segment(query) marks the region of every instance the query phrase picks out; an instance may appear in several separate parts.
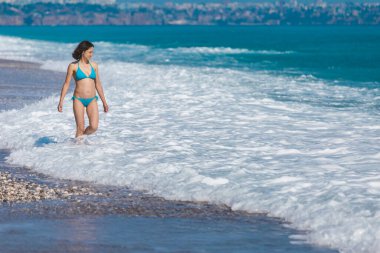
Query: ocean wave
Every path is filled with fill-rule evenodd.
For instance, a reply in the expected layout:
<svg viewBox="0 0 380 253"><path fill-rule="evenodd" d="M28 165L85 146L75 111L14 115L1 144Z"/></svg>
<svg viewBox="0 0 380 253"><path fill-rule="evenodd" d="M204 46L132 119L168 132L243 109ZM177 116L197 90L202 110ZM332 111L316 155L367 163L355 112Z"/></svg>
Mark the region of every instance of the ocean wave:
<svg viewBox="0 0 380 253"><path fill-rule="evenodd" d="M18 60L28 61L42 63L46 60L56 59L54 60L63 59L67 61L71 59L71 53L75 47L76 44L72 43L63 43L38 40L21 38L13 36L6 36L0 35L0 57L5 59Z"/></svg>
<svg viewBox="0 0 380 253"><path fill-rule="evenodd" d="M187 53L187 54L191 53L204 54L266 54L270 55L275 54L288 54L295 53L292 51L287 51L265 50L251 50L242 48L220 47L178 47L176 48L169 48L166 50L173 52Z"/></svg>

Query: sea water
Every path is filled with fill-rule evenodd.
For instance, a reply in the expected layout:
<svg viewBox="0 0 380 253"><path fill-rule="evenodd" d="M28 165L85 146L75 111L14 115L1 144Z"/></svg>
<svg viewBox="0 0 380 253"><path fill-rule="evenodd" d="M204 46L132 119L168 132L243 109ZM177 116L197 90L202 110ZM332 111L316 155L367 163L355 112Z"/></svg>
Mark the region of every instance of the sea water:
<svg viewBox="0 0 380 253"><path fill-rule="evenodd" d="M93 60L99 63L99 74L110 109L107 114L100 112L100 124L98 132L79 143L71 141L76 129L68 94L61 114L56 111L60 92L21 109L0 112L0 146L12 150L7 162L20 165L60 178L87 180L105 184L127 186L170 199L204 201L229 205L232 209L253 212L267 212L272 216L284 218L296 228L311 231L302 238L312 243L338 248L342 252L380 252L380 149L379 145L380 121L379 115L380 103L380 31L373 27L115 27L1 27L0 32L0 58L27 60L41 63L44 69L66 71L69 63L73 61L71 54L78 42L85 39L91 40L95 45Z"/></svg>

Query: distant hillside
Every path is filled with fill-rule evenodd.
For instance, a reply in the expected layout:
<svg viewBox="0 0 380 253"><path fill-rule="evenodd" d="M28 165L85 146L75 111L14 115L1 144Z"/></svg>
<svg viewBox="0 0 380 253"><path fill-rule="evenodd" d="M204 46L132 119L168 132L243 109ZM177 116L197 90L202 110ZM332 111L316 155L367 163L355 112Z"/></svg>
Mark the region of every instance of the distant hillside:
<svg viewBox="0 0 380 253"><path fill-rule="evenodd" d="M315 4L300 4L293 1L287 3L259 4L255 3L247 4L205 4L151 5L147 5L140 2L132 5L125 5L123 9L120 5L106 5L78 3L74 4L44 3L38 3L23 5L14 5L6 3L0 3L0 25L118 25L380 25L380 4L359 3L335 4L327 4L319 2Z"/></svg>
<svg viewBox="0 0 380 253"><path fill-rule="evenodd" d="M182 3L188 2L189 3L229 3L233 2L250 3L261 3L266 2L273 3L280 0L184 0L186 1L180 0L128 0L117 0L117 3L143 3L141 2L147 3L160 4L164 4L165 2ZM374 3L376 2L380 2L380 0L325 0L322 2L329 3L338 3L353 2L357 2L361 3L370 2ZM307 0L299 0L296 2L301 3L306 3L317 2L314 0L315 1ZM286 0L287 3L290 0Z"/></svg>

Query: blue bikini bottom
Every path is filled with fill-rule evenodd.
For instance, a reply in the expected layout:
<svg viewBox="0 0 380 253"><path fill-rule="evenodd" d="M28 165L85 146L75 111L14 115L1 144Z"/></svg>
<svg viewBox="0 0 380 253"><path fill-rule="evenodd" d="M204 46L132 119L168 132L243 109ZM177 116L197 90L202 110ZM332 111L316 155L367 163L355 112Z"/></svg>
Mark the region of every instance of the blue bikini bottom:
<svg viewBox="0 0 380 253"><path fill-rule="evenodd" d="M96 100L98 100L98 96L93 97L89 98L82 98L74 96L73 95L72 100L78 99L76 100L78 100L86 107L90 104L92 100L96 98Z"/></svg>

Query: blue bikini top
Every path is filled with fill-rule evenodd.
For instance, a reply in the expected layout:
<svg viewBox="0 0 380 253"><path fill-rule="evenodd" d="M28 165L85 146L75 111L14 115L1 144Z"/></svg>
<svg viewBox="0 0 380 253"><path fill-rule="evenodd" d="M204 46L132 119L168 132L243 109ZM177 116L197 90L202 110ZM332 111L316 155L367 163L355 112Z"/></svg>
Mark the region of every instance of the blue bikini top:
<svg viewBox="0 0 380 253"><path fill-rule="evenodd" d="M96 73L90 62L89 61L91 68L91 72L89 76L88 76L80 69L79 65L79 61L78 60L78 65L76 73L76 79L77 81L82 79L87 78L96 79Z"/></svg>

